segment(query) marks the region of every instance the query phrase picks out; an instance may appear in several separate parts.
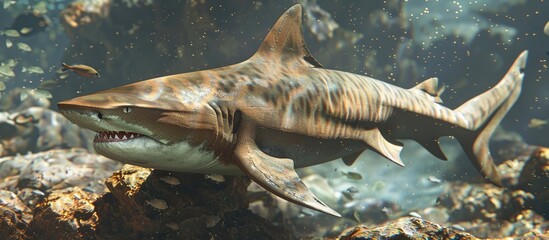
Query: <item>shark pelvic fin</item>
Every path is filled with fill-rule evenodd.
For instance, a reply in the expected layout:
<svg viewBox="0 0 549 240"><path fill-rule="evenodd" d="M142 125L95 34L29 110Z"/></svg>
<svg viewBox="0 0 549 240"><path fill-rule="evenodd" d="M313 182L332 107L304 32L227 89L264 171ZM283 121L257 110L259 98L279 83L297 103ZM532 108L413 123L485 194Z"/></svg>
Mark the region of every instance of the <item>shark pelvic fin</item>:
<svg viewBox="0 0 549 240"><path fill-rule="evenodd" d="M367 144L375 151L379 154L390 160L396 164L403 167L405 165L400 158L400 154L402 147L393 143L392 143L385 139L378 128L374 128L369 130L364 131L362 135L362 140Z"/></svg>
<svg viewBox="0 0 549 240"><path fill-rule="evenodd" d="M414 90L418 90L426 93L433 97L435 102L439 103L443 102L440 97L442 93L443 93L445 89L445 84L440 87L438 85L438 78L434 77L435 78L430 78L418 84L412 88L410 89Z"/></svg>
<svg viewBox="0 0 549 240"><path fill-rule="evenodd" d="M286 11L278 20L272 28L259 48L254 57L271 57L276 56L280 58L284 56L284 58L289 58L293 57L310 66L317 67L323 67L312 55L308 49L304 40L302 32L302 5L296 4Z"/></svg>
<svg viewBox="0 0 549 240"><path fill-rule="evenodd" d="M238 132L238 140L235 151L236 160L241 170L247 174L254 181L270 192L286 200L308 208L310 208L334 216L341 217L341 215L326 205L315 196L300 179L294 169L294 164L293 160L285 158L278 158L268 155L259 149L254 140L255 132L255 126L248 124L242 124Z"/></svg>

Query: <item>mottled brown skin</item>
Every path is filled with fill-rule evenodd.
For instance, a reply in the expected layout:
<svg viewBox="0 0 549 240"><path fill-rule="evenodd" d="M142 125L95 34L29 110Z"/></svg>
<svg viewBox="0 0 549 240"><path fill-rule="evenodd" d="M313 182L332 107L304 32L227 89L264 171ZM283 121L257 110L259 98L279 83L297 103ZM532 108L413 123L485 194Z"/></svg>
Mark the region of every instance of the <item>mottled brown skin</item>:
<svg viewBox="0 0 549 240"><path fill-rule="evenodd" d="M442 91L437 85L437 79L429 79L412 89L404 89L367 77L339 71L324 69L310 54L301 35L301 7L297 5L288 10L277 22L255 55L242 63L210 70L160 77L61 102L58 107L67 118L83 127L98 131L118 131L90 120L103 121L94 115L101 114L113 119L113 126L118 126L114 120L124 122L122 131L148 132L151 138L168 146L183 142L207 152L214 152L216 157L226 165L234 165L266 189L290 201L329 214L340 216L315 197L300 180L293 169L314 165L340 158L351 165L363 150L370 149L403 166L399 156L402 145L396 139L414 139L437 157L446 159L437 142L438 137L452 135L459 140L471 160L488 180L500 185L500 179L489 153L488 141L494 129L519 95L523 76L521 69L525 67L526 53L521 54L504 78L493 88L453 110L439 104ZM127 106L134 110L129 115L121 112ZM167 166L155 166L169 170L174 169ZM147 166L149 161L141 164Z"/></svg>

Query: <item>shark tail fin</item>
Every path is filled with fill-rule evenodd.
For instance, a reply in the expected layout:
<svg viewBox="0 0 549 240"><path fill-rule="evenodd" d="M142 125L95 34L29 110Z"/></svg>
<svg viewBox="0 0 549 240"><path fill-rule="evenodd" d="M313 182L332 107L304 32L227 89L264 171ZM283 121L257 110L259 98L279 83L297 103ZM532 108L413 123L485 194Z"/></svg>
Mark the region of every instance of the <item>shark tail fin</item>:
<svg viewBox="0 0 549 240"><path fill-rule="evenodd" d="M455 111L465 118L468 123L468 128L455 135L468 157L475 166L484 176L489 181L497 185L502 186L502 182L489 150L489 141L492 134L505 115L515 102L520 94L522 82L524 75L523 70L525 66L527 57L527 50L520 54L501 81L494 87L458 107Z"/></svg>

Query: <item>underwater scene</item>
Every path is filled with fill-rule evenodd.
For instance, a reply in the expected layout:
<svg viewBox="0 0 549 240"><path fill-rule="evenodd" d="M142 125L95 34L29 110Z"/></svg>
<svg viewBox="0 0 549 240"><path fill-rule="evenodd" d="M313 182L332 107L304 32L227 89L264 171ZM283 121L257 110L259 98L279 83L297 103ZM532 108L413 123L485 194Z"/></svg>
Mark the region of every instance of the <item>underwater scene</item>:
<svg viewBox="0 0 549 240"><path fill-rule="evenodd" d="M542 0L475 1L411 0L363 1L341 0L261 0L257 1L155 0L1 0L0 11L0 239L489 239L549 239L549 2Z"/></svg>

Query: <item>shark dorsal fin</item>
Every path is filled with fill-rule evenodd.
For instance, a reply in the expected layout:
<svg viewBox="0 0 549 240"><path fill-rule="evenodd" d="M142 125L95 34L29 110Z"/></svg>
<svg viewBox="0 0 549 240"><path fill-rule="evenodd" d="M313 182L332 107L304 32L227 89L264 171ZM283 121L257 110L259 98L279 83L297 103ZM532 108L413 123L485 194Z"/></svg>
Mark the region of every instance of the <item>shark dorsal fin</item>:
<svg viewBox="0 0 549 240"><path fill-rule="evenodd" d="M259 48L254 57L277 57L287 60L291 59L293 57L298 60L303 61L304 64L309 64L315 67L322 67L322 65L312 56L307 47L302 34L302 5L296 4L286 11L277 21Z"/></svg>

